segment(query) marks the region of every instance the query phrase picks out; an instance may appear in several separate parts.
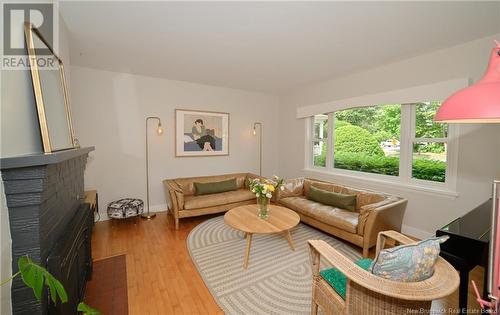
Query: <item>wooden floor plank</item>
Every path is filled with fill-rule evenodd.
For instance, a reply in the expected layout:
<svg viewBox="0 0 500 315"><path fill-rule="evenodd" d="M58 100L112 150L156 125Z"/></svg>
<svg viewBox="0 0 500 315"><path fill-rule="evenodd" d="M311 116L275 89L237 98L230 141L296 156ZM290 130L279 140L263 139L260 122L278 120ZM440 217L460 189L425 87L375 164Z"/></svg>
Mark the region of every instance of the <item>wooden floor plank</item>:
<svg viewBox="0 0 500 315"><path fill-rule="evenodd" d="M158 213L157 217L151 221L133 219L121 221L111 220L96 223L92 239L92 251L94 260L122 254L126 254L128 299L129 314L223 314L202 279L192 261L187 250L186 239L189 233L195 226L213 216L207 216L182 219L179 230L174 230L174 219L166 213ZM433 309L440 314L454 313L458 306L458 291L449 297L433 303ZM478 287L482 288L483 268L477 267L470 273L470 279L476 281ZM479 310L470 285L469 292L469 310Z"/></svg>

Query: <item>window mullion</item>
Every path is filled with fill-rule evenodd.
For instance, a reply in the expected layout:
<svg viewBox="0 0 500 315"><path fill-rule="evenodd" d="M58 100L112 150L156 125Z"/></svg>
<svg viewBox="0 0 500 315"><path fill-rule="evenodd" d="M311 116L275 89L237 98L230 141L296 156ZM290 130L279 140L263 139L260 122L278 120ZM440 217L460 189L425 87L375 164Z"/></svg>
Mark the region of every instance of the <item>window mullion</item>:
<svg viewBox="0 0 500 315"><path fill-rule="evenodd" d="M334 131L333 133L334 127L334 118L333 120L334 114L329 112L328 116L328 120L327 141L327 147L326 164L326 168L327 170L331 170L333 169L334 149L333 145L333 141Z"/></svg>
<svg viewBox="0 0 500 315"><path fill-rule="evenodd" d="M458 145L459 125L455 124L448 124L448 131L447 154L446 158L447 163L445 179L445 183L452 189L456 189L457 172L458 162Z"/></svg>
<svg viewBox="0 0 500 315"><path fill-rule="evenodd" d="M307 117L305 123L305 128L306 138L305 136L306 141L305 146L307 148L305 154L305 167L314 167L313 147L314 147L313 143L314 143L313 137L314 119L313 117Z"/></svg>
<svg viewBox="0 0 500 315"><path fill-rule="evenodd" d="M399 175L401 179L405 181L409 181L411 177L412 157L412 142L411 140L413 137L415 126L414 128L415 105L401 105L401 122L400 133L401 137L400 144L400 156Z"/></svg>

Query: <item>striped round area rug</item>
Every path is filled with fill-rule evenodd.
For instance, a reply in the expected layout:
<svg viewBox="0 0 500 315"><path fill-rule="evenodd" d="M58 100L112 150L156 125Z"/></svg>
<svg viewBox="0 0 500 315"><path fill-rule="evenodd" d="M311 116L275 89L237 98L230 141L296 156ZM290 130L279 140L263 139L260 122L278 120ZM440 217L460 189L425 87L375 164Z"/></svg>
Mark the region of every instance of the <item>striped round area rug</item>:
<svg viewBox="0 0 500 315"><path fill-rule="evenodd" d="M286 240L281 234L265 235L253 235L248 269L243 270L243 259L246 243L243 232L239 232L224 224L223 215L208 220L200 224L192 230L187 239L187 244L191 257L203 279L218 304L226 314L310 314L311 296L311 273L307 241L311 239L320 239L327 242L353 260L361 258L360 252L347 244L307 225L301 223L290 231L295 245L295 251L291 250Z"/></svg>

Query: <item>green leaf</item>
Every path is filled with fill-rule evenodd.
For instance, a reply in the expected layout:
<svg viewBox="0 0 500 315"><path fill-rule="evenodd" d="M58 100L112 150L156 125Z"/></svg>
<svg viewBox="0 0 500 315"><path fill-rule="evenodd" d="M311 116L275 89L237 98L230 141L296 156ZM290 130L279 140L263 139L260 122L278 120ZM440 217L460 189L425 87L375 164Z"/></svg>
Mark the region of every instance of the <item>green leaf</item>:
<svg viewBox="0 0 500 315"><path fill-rule="evenodd" d="M51 299L54 304L57 302L56 298L57 294L54 282L53 283L52 279L47 278L45 284L46 282L46 285L49 289L50 294L49 294Z"/></svg>
<svg viewBox="0 0 500 315"><path fill-rule="evenodd" d="M67 294L62 284L56 279L51 276L53 279L57 293L59 297L63 303L66 303L68 300Z"/></svg>
<svg viewBox="0 0 500 315"><path fill-rule="evenodd" d="M85 315L100 315L100 313L98 310L94 309L87 305L83 302L81 302L78 304L77 311L81 312Z"/></svg>
<svg viewBox="0 0 500 315"><path fill-rule="evenodd" d="M18 259L18 264L19 270L21 270L28 266L30 259L29 260L28 256L23 256Z"/></svg>
<svg viewBox="0 0 500 315"><path fill-rule="evenodd" d="M60 282L55 278L44 268L35 263L27 256L21 256L18 261L18 265L23 281L28 287L32 288L35 296L38 301L40 302L43 291L43 287L44 283L49 289L50 295L53 302L56 303L58 297L64 304L68 300L66 291Z"/></svg>
<svg viewBox="0 0 500 315"><path fill-rule="evenodd" d="M35 272L34 275L34 283L33 290L38 301L39 299L40 301L42 294L44 281L43 274L41 273Z"/></svg>
<svg viewBox="0 0 500 315"><path fill-rule="evenodd" d="M33 289L34 295L39 302L41 298L42 289L40 286L39 281L41 278L43 282L43 279L41 273L43 272L39 269L42 267L37 268L37 265L34 264L30 258L26 256L22 256L18 261L18 266L21 273L22 279L25 284L29 287Z"/></svg>

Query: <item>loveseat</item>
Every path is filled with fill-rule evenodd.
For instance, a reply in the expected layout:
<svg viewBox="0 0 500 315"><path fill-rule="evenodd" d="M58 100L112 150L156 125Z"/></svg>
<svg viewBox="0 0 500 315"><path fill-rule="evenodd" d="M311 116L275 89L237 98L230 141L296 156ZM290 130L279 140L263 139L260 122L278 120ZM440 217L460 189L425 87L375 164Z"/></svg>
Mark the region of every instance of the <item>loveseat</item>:
<svg viewBox="0 0 500 315"><path fill-rule="evenodd" d="M175 220L175 228L179 229L179 219L183 218L223 212L227 211L237 206L256 203L256 199L255 194L250 191L248 187L248 179L258 178L260 176L249 173L235 173L222 175L184 178L168 179L163 181L166 197L170 199L171 205L170 209ZM195 195L195 183L211 183L224 181L236 178L236 190L210 194L200 195Z"/></svg>
<svg viewBox="0 0 500 315"><path fill-rule="evenodd" d="M309 179L299 178L284 181L284 189L276 195L275 202L297 212L303 222L363 248L363 256L368 257L369 249L376 244L378 232L389 230L401 231L402 220L407 203L407 199L378 192L357 189L338 184ZM356 195L356 206L354 211L347 210L323 204L307 198L311 186L323 190L348 195Z"/></svg>

